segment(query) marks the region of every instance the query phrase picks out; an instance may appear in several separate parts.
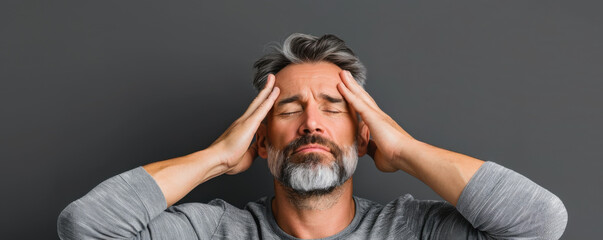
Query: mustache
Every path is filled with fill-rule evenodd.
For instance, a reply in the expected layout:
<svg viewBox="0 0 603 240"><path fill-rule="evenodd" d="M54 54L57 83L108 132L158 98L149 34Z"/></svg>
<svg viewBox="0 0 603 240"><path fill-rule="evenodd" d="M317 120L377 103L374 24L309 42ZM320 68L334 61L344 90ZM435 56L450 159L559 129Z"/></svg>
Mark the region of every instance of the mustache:
<svg viewBox="0 0 603 240"><path fill-rule="evenodd" d="M338 145L331 141L319 135L305 135L298 138L289 143L283 150L283 154L286 156L290 156L296 149L305 145L312 144L316 144L324 146L330 149L331 154L336 157L341 156L342 150Z"/></svg>

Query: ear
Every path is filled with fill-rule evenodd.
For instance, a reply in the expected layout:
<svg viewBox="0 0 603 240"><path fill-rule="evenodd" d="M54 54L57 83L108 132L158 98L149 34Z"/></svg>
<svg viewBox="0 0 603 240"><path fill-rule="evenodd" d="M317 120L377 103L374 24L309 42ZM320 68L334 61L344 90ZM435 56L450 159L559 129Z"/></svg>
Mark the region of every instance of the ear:
<svg viewBox="0 0 603 240"><path fill-rule="evenodd" d="M256 132L256 138L258 149L258 155L262 158L267 159L268 155L267 153L266 144L267 128L266 123L262 122L259 126L257 131Z"/></svg>
<svg viewBox="0 0 603 240"><path fill-rule="evenodd" d="M357 138L358 150L358 156L361 157L367 153L370 136L370 131L367 125L361 120L359 122Z"/></svg>

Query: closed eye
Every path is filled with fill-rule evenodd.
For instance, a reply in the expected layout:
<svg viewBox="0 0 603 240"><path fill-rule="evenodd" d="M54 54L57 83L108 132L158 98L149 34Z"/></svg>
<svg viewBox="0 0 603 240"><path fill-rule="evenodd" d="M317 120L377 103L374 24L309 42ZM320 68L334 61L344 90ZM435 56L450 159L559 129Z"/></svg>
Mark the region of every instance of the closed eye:
<svg viewBox="0 0 603 240"><path fill-rule="evenodd" d="M291 112L286 112L278 114L278 115L283 116L289 116L294 114L301 113L301 111L293 111ZM343 113L342 111L332 110L323 110L323 111L328 113L331 114L336 114Z"/></svg>
<svg viewBox="0 0 603 240"><path fill-rule="evenodd" d="M301 112L302 111L295 111L291 112L287 112L281 113L278 115L286 116L294 114Z"/></svg>

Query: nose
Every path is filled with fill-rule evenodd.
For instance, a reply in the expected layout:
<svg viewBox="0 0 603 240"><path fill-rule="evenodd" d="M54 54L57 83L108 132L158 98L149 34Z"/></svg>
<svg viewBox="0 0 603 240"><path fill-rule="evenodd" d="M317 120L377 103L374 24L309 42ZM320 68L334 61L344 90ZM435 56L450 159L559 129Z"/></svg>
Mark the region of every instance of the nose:
<svg viewBox="0 0 603 240"><path fill-rule="evenodd" d="M322 123L322 117L319 110L315 107L311 106L306 106L302 117L303 119L298 131L300 135L323 134L325 133L325 129Z"/></svg>

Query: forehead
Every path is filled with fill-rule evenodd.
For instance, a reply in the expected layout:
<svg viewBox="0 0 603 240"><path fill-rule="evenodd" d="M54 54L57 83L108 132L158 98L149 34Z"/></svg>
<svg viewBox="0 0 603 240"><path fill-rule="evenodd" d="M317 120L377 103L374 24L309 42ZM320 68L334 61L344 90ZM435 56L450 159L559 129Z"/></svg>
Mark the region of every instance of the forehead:
<svg viewBox="0 0 603 240"><path fill-rule="evenodd" d="M328 93L336 95L340 95L336 87L341 80L338 74L343 70L336 65L328 62L319 62L315 63L291 64L284 68L275 75L276 79L275 86L279 87L281 91L280 98L298 94L304 95L311 92L318 93Z"/></svg>

